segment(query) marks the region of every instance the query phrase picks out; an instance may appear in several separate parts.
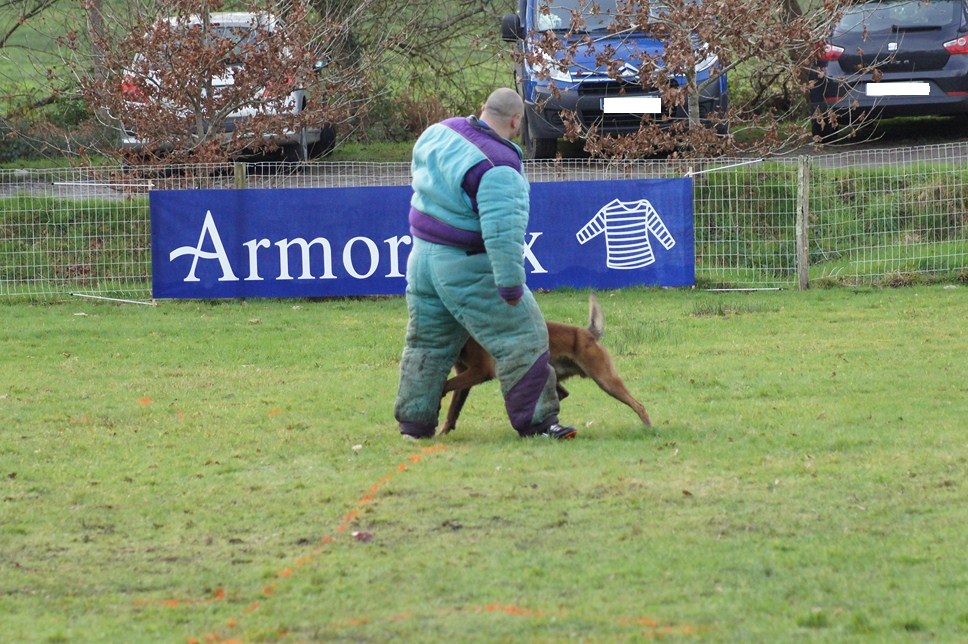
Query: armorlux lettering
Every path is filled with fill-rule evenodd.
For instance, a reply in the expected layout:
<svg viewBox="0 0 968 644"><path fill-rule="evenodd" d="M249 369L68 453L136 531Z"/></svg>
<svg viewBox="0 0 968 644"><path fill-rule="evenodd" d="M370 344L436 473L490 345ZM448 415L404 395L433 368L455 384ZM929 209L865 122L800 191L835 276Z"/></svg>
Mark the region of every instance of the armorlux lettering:
<svg viewBox="0 0 968 644"><path fill-rule="evenodd" d="M283 239L275 243L279 250L280 273L277 280L293 280L289 273L289 248L295 245L301 247L301 258L302 272L299 279L312 279L310 250L313 245L319 244L323 251L323 260L324 270L319 279L335 279L332 270L332 251L329 241L320 236L307 243L302 237L291 240Z"/></svg>
<svg viewBox="0 0 968 644"><path fill-rule="evenodd" d="M269 248L271 245L268 239L261 240L251 240L242 244L248 248L249 270L249 274L245 281L261 281L264 279L258 275L258 248Z"/></svg>
<svg viewBox="0 0 968 644"><path fill-rule="evenodd" d="M197 265L199 259L218 259L222 270L222 276L218 281L239 281L233 272L217 229L210 210L206 214L196 247L184 246L169 252L169 262L186 254L194 256L188 276L182 281L189 282L197 282L201 280L195 276ZM210 252L202 250L207 233L210 238L216 251Z"/></svg>
<svg viewBox="0 0 968 644"><path fill-rule="evenodd" d="M278 259L278 275L268 278L277 281L328 279L338 279L333 270L333 251L331 241L322 237L317 237L308 242L303 238L283 239L273 242L268 239L251 239L241 245L247 250L242 255L248 263L246 281L263 281L267 279L260 271L260 259L265 260L265 254L275 246ZM233 267L210 210L206 214L196 246L181 246L169 253L169 262L187 255L192 256L192 263L184 282L199 282L200 278L196 276L199 260L216 260L222 275L217 280L224 282L239 281L235 271L241 267ZM347 241L342 250L342 264L346 274L355 279L364 280L375 274L379 267L381 259L379 245L370 238L358 236ZM401 247L412 246L412 238L408 235L391 237L383 240L388 252L389 270L385 277L406 277L400 268L406 264L401 259ZM361 246L366 250L354 259L354 250ZM292 272L299 272L298 277L293 277ZM298 251L292 257L294 248ZM202 250L207 247L215 250Z"/></svg>
<svg viewBox="0 0 968 644"><path fill-rule="evenodd" d="M351 276L357 279L365 279L370 276L376 271L379 261L379 252L375 243L370 239L363 237L353 237L346 245L343 250L343 263L346 270ZM352 261L352 251L353 245L357 242L363 242L369 251L370 259L370 266L368 271L362 274L356 271Z"/></svg>
<svg viewBox="0 0 968 644"><path fill-rule="evenodd" d="M532 251L532 247L535 242L543 233L529 233L529 239L526 239L524 251L524 258L531 266L531 272L537 274L543 274L548 272L540 263Z"/></svg>

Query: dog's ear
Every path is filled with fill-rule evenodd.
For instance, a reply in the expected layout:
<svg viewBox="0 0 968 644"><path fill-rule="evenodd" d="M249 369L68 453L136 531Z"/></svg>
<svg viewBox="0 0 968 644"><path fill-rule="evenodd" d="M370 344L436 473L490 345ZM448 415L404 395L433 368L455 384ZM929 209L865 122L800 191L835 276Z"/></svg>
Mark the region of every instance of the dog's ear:
<svg viewBox="0 0 968 644"><path fill-rule="evenodd" d="M604 336L605 324L604 315L594 292L590 292L589 297L589 323L588 330L593 335L596 340L600 340Z"/></svg>

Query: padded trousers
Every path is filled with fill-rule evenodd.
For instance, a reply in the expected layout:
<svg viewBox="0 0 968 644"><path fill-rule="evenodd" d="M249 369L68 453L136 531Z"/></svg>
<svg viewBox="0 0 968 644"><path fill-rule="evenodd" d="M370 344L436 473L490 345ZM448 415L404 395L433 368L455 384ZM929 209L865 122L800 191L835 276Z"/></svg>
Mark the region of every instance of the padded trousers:
<svg viewBox="0 0 968 644"><path fill-rule="evenodd" d="M559 404L556 390L557 378L549 360L547 327L532 293L525 286L523 296L516 306L509 305L500 297L487 255L483 253L470 254L463 250L416 239L408 260L406 297L409 315L405 348L401 360L399 388L394 412L402 433L419 438L433 437L438 421L443 387L469 334L493 356L507 414L513 428L525 436L543 432L558 420Z"/></svg>

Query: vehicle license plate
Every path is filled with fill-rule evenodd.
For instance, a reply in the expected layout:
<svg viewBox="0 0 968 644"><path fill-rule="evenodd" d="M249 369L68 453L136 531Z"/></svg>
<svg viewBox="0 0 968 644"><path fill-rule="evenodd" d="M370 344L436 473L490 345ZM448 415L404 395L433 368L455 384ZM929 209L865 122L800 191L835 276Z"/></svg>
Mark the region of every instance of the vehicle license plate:
<svg viewBox="0 0 968 644"><path fill-rule="evenodd" d="M926 96L930 95L930 87L929 83L923 82L888 82L884 83L866 83L866 92L867 96Z"/></svg>
<svg viewBox="0 0 968 644"><path fill-rule="evenodd" d="M656 114L661 113L662 109L661 104L661 98L657 96L620 96L618 97L604 97L602 100L602 111L607 114Z"/></svg>

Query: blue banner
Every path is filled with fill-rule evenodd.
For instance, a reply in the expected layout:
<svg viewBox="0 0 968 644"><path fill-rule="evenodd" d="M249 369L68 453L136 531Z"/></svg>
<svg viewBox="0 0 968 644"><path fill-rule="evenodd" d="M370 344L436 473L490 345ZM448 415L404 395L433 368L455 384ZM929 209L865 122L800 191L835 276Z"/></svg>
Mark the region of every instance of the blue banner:
<svg viewBox="0 0 968 644"><path fill-rule="evenodd" d="M405 289L406 262L412 243L407 222L411 190L410 186L345 188L154 191L150 192L153 292L154 298L312 297L402 294ZM691 286L695 280L695 252L691 179L638 180L535 183L531 187L531 213L524 260L531 289L566 287L617 288L634 285Z"/></svg>

